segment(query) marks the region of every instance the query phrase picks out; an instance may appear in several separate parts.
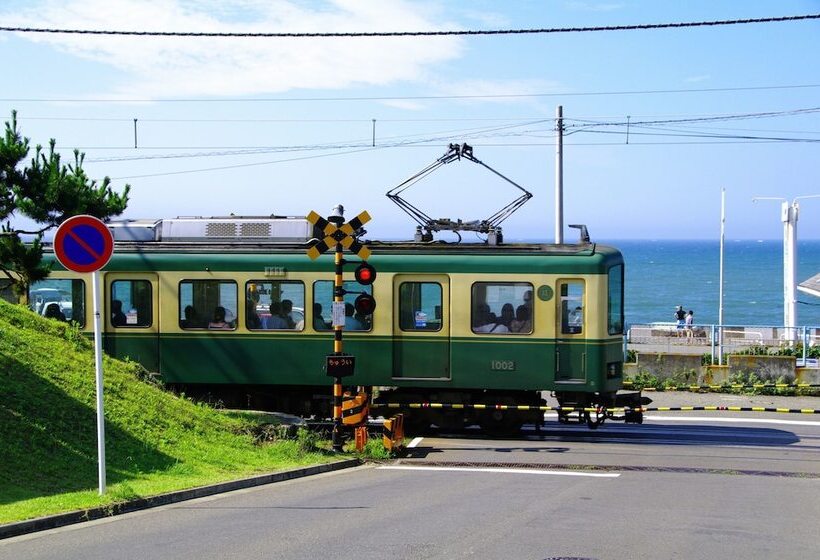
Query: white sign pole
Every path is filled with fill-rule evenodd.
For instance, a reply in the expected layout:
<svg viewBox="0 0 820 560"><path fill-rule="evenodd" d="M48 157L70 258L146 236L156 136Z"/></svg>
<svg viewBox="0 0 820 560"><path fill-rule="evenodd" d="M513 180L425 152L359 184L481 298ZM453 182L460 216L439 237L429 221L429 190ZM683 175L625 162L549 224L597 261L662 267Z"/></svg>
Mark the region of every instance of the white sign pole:
<svg viewBox="0 0 820 560"><path fill-rule="evenodd" d="M103 395L102 345L101 338L101 318L99 300L100 285L99 278L99 271L93 271L92 277L94 328L96 395L97 421L98 476L99 482L98 487L100 496L106 493L105 445Z"/></svg>

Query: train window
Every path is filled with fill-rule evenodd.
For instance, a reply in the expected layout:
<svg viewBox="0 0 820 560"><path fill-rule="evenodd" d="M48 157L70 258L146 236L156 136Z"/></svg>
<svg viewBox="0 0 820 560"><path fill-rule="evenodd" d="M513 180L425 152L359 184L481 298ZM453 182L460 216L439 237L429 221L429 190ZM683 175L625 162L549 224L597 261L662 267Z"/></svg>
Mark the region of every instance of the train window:
<svg viewBox="0 0 820 560"><path fill-rule="evenodd" d="M293 281L282 281L252 280L246 284L246 328L253 330L304 330L305 318L305 290L303 282Z"/></svg>
<svg viewBox="0 0 820 560"><path fill-rule="evenodd" d="M623 301L623 287L624 269L623 265L618 265L609 269L608 274L608 334L612 335L619 334L623 334L623 314L624 310Z"/></svg>
<svg viewBox="0 0 820 560"><path fill-rule="evenodd" d="M584 327L584 316L583 307L584 285L582 281L569 281L561 284L560 289L561 296L560 300L561 334L579 334L583 333Z"/></svg>
<svg viewBox="0 0 820 560"><path fill-rule="evenodd" d="M437 331L442 329L442 288L440 284L428 282L405 282L400 285L399 292L399 323L402 331Z"/></svg>
<svg viewBox="0 0 820 560"><path fill-rule="evenodd" d="M333 293L334 281L315 281L313 287L313 320L314 330L325 330L320 327L325 324L327 329L331 329ZM346 317L344 330L351 330L368 331L372 330L372 316L362 316L355 313L354 302L359 293L365 292L372 295L372 285L364 286L355 281L345 281L343 287L347 292L344 296Z"/></svg>
<svg viewBox="0 0 820 560"><path fill-rule="evenodd" d="M182 280L179 285L179 326L184 329L203 329L232 330L236 328L238 293L237 285L234 281L218 280Z"/></svg>
<svg viewBox="0 0 820 560"><path fill-rule="evenodd" d="M85 326L85 285L82 280L62 279L46 279L32 284L29 290L29 308L39 315L66 321L72 321L78 323L81 328Z"/></svg>
<svg viewBox="0 0 820 560"><path fill-rule="evenodd" d="M532 300L533 288L532 284L520 282L494 283L479 282L474 284L472 288L471 322L473 333L508 334L531 334L533 330L533 309Z"/></svg>
<svg viewBox="0 0 820 560"><path fill-rule="evenodd" d="M150 327L152 323L152 291L150 282L146 280L116 280L111 283L111 292L109 302L109 309L112 326L119 328L124 327Z"/></svg>

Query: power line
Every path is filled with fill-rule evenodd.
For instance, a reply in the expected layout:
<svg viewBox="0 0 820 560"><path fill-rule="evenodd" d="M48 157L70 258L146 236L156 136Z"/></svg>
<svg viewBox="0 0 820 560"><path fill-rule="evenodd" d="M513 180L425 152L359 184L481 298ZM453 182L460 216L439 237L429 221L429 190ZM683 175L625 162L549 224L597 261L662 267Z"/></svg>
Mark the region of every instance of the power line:
<svg viewBox="0 0 820 560"><path fill-rule="evenodd" d="M820 19L820 13L803 15L744 19L628 25L517 29L428 31L384 32L207 32L149 31L68 29L0 26L0 31L27 33L98 35L173 37L247 38L346 38L391 37L456 36L546 34L586 32L624 31L735 25L744 24L767 23Z"/></svg>
<svg viewBox="0 0 820 560"><path fill-rule="evenodd" d="M373 101L395 101L481 99L545 98L566 97L645 95L691 93L705 93L820 88L820 84L801 84L799 85L764 86L676 89L642 90L624 90L581 92L570 92L489 94L394 96L313 97L246 98L108 98L0 98L1 102L74 103L214 103L318 102Z"/></svg>

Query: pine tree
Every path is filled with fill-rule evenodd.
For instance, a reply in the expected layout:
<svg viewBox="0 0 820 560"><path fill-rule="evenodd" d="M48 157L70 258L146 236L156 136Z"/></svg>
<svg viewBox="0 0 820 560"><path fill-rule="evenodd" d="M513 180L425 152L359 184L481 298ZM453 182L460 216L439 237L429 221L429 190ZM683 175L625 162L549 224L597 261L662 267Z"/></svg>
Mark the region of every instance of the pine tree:
<svg viewBox="0 0 820 560"><path fill-rule="evenodd" d="M17 128L16 111L12 111L11 123L5 122L5 135L0 140L0 223L5 222L0 229L0 281L0 290L11 287L19 297L25 297L31 284L48 276L51 268L42 262L43 248L42 242L43 234L74 215L87 214L104 220L122 213L127 205L130 186L126 184L121 194L114 193L110 185L110 179L106 176L99 185L87 176L82 166L85 155L74 149L74 164L64 165L55 150L56 142L51 138L48 151L37 145L34 156L27 166L21 164L29 153L29 138L23 138ZM28 217L43 226L33 232L12 228L11 218L17 215ZM33 242L23 242L21 235L34 235Z"/></svg>

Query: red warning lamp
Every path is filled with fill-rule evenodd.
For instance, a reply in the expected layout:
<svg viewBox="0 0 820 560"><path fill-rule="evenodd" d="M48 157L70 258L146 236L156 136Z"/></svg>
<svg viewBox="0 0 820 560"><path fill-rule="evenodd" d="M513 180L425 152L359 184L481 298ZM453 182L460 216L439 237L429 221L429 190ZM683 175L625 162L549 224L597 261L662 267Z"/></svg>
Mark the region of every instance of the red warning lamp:
<svg viewBox="0 0 820 560"><path fill-rule="evenodd" d="M374 267L366 262L362 262L354 271L354 275L357 282L363 285L371 285L375 280L377 275Z"/></svg>

